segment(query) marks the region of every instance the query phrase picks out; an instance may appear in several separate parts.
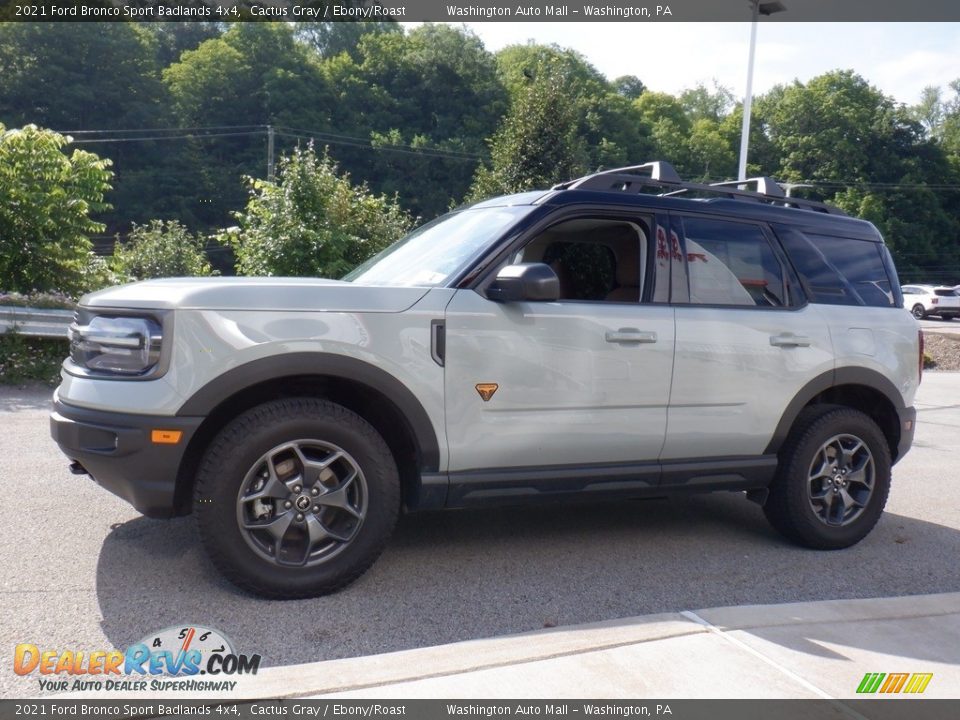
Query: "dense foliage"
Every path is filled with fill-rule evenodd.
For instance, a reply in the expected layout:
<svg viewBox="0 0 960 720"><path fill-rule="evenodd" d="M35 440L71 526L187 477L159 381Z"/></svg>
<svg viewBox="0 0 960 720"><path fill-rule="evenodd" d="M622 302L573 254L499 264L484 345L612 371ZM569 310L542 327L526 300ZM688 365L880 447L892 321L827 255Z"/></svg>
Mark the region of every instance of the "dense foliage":
<svg viewBox="0 0 960 720"><path fill-rule="evenodd" d="M134 225L128 241L122 244L118 242L114 250L112 268L120 281L141 280L155 278L193 276L208 276L214 273L204 251L205 241L203 237L192 233L176 220L166 221L154 220L145 225Z"/></svg>
<svg viewBox="0 0 960 720"><path fill-rule="evenodd" d="M404 235L412 225L411 219L392 198L374 195L364 186L353 186L347 176L338 175L336 165L325 155L317 155L312 146L295 152L281 162L276 182L251 179L250 197L245 210L237 214L238 227L225 231L221 239L235 248L238 271L246 275L340 277L369 257Z"/></svg>
<svg viewBox="0 0 960 720"><path fill-rule="evenodd" d="M104 194L109 188L109 162L83 150L74 150L69 156L61 150L69 142L67 137L29 125L19 130L7 130L0 123L0 276L4 290L18 292L61 290L69 293L82 291L101 283L96 276L104 270L103 263L92 258L90 234L102 231L103 225L91 219L91 214L106 209Z"/></svg>
<svg viewBox="0 0 960 720"><path fill-rule="evenodd" d="M0 119L8 128L32 125L70 132L80 147L112 160L116 176L103 204L90 205L91 214L106 227L82 231L102 253L153 219L177 220L192 233L211 235L227 225L249 197L245 177L262 178L256 202L269 202L268 152L271 137L275 163L313 141L345 172L368 187L372 196L395 196L407 214L429 219L466 199L559 182L584 171L657 159L669 160L685 178L713 181L735 176L742 111L728 89L699 85L674 96L645 86L642 77L627 75L608 80L574 50L528 42L491 53L466 29L428 23L407 32L394 23L0 23ZM832 202L877 224L892 246L904 280L960 281L960 80L927 89L915 108L900 105L851 71L835 71L810 80L778 87L755 99L749 170L804 186L795 193ZM353 256L337 252L333 263L318 262L328 275ZM266 266L248 255L239 258L242 272ZM217 266L229 272L228 252L215 247ZM249 227L281 228L253 218L248 207ZM306 272L311 263L296 262L282 271Z"/></svg>

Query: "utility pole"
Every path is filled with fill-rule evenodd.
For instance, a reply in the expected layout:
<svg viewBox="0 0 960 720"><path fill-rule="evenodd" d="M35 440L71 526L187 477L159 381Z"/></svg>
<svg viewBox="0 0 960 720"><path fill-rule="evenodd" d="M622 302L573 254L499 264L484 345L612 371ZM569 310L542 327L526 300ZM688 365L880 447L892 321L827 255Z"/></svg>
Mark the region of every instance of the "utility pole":
<svg viewBox="0 0 960 720"><path fill-rule="evenodd" d="M275 173L274 154L274 129L272 125L268 125L267 128L268 137L267 158L267 180L273 182Z"/></svg>

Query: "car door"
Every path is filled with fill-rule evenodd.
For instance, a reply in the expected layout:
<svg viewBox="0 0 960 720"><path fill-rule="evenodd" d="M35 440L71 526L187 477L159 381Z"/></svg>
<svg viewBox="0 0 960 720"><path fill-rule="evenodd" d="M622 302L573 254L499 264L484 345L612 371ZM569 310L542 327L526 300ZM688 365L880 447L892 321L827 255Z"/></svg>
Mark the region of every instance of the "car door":
<svg viewBox="0 0 960 720"><path fill-rule="evenodd" d="M673 386L668 413L667 433L662 458L666 464L669 460L759 456L764 452L789 402L804 385L817 376L833 369L833 352L828 326L820 306L805 304L800 287L770 229L763 224L720 219L708 216L674 216L674 228L682 243L681 255L687 267L686 284L676 282L673 294L677 331Z"/></svg>
<svg viewBox="0 0 960 720"><path fill-rule="evenodd" d="M565 220L537 233L512 254L509 262L544 262L554 268L561 280L561 299L550 302L495 302L485 297L483 288L457 290L446 310L445 387L451 505L484 497L625 487L632 483L654 485L659 481L657 459L663 444L673 364L674 312L667 302L669 257L658 258L650 229L653 218L600 218ZM658 285L663 302L653 303Z"/></svg>

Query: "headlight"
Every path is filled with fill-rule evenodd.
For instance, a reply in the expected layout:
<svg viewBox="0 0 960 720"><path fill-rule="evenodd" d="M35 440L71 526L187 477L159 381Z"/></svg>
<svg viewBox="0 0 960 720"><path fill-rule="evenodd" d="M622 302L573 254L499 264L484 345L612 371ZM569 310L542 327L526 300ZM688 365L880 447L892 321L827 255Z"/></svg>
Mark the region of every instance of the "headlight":
<svg viewBox="0 0 960 720"><path fill-rule="evenodd" d="M153 318L120 316L95 316L85 325L72 324L70 328L70 353L73 363L91 372L129 376L145 375L159 363L162 338L162 328Z"/></svg>

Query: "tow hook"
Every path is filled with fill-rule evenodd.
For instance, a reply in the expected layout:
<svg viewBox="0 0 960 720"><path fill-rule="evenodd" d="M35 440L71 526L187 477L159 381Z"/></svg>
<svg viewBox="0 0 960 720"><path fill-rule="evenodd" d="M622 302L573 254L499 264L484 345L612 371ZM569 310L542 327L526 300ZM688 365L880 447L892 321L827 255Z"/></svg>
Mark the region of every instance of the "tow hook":
<svg viewBox="0 0 960 720"><path fill-rule="evenodd" d="M84 467L84 466L77 461L73 461L69 466L70 472L75 475L89 475L89 473Z"/></svg>

